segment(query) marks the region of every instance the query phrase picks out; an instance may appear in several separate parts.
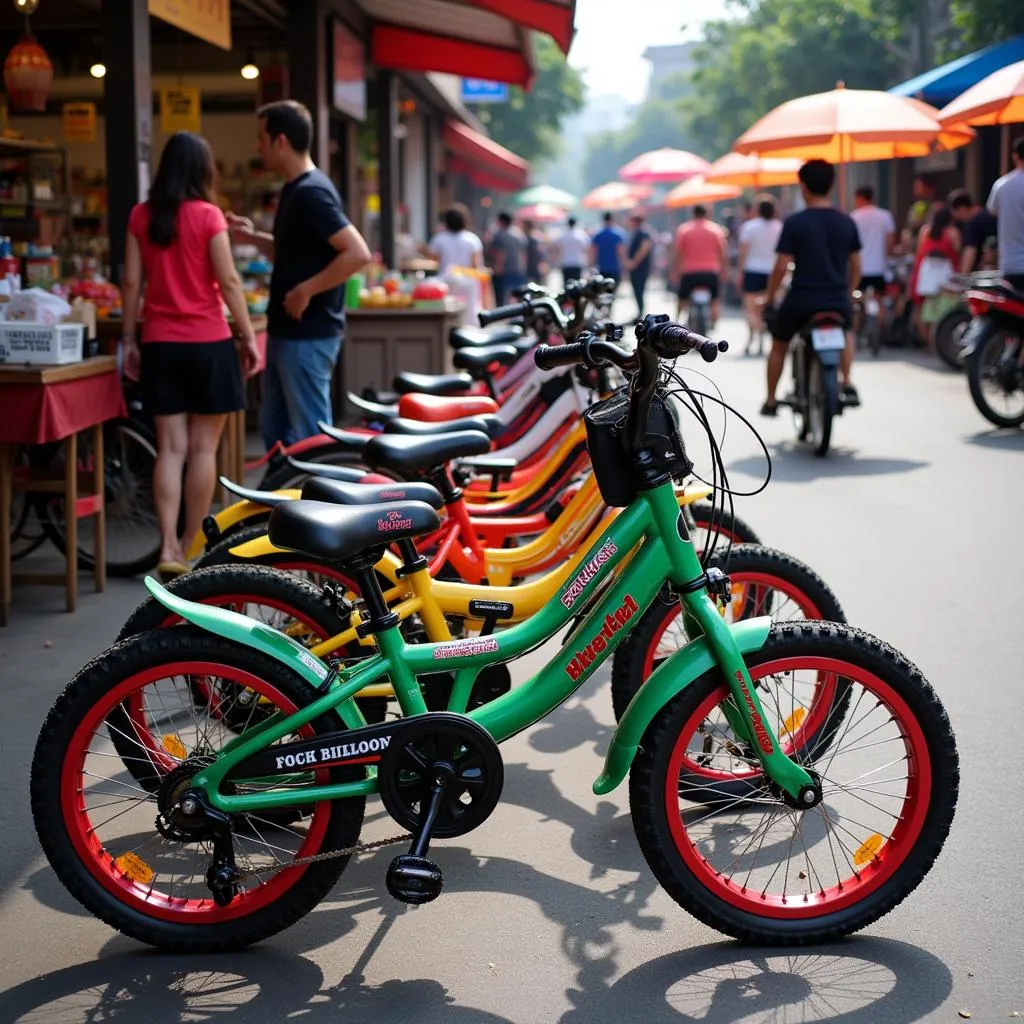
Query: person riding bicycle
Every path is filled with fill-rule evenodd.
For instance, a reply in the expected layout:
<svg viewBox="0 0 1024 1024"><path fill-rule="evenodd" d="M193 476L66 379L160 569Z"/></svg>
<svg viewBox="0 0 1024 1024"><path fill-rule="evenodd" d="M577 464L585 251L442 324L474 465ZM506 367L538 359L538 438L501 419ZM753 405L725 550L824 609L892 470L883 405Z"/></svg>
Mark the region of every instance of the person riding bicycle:
<svg viewBox="0 0 1024 1024"><path fill-rule="evenodd" d="M705 288L711 293L711 326L719 319L720 305L719 295L720 283L728 269L727 235L725 230L708 218L706 206L695 205L691 220L679 226L675 236L672 276L679 278L677 319L684 320L692 294L696 289Z"/></svg>
<svg viewBox="0 0 1024 1024"><path fill-rule="evenodd" d="M844 316L848 325L852 316L851 293L861 279L861 243L856 223L850 216L832 205L829 197L835 181L835 168L827 161L815 159L804 163L799 172L799 181L806 208L786 219L778 242L776 260L766 290L765 322L771 332L773 340L767 363L767 398L761 409L761 415L774 416L777 412L776 390L784 367L788 344L816 313L837 312ZM850 381L854 344L848 331L840 366L844 405L859 405L859 398ZM781 305L775 309L774 300L785 277L790 263L794 264L790 289Z"/></svg>

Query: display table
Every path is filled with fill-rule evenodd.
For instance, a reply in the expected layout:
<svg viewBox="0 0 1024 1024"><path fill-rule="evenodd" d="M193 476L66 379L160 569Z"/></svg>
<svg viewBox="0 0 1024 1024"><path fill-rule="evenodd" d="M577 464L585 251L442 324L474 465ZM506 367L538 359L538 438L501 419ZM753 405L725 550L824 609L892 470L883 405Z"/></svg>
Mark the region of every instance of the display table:
<svg viewBox="0 0 1024 1024"><path fill-rule="evenodd" d="M447 341L450 330L461 323L465 307L461 301L449 299L442 308L354 308L346 310L347 328L336 373L335 411L342 414L346 407L345 391L361 394L363 389L390 390L395 374L400 370L423 373L451 372L450 349Z"/></svg>
<svg viewBox="0 0 1024 1024"><path fill-rule="evenodd" d="M114 356L100 356L61 366L0 365L0 404L5 414L0 419L0 626L7 624L13 583L61 584L65 586L67 611L74 612L77 598L77 518L95 515L95 584L97 592L105 589L105 536L103 422L126 415L126 408ZM14 489L63 495L66 520L65 574L60 575L11 573L11 496ZM43 473L13 480L14 445L32 445L64 441L64 467L59 478ZM79 474L77 433L92 428L92 466Z"/></svg>

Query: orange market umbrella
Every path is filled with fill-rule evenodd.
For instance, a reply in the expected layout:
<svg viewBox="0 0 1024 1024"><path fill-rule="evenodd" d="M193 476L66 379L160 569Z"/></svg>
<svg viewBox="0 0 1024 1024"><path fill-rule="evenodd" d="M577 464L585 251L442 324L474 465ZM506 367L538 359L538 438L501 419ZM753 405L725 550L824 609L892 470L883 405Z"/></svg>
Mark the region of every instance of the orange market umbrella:
<svg viewBox="0 0 1024 1024"><path fill-rule="evenodd" d="M638 184L662 184L679 182L692 177L705 174L710 165L706 160L690 152L664 147L643 154L631 160L619 170L618 176L622 181Z"/></svg>
<svg viewBox="0 0 1024 1024"><path fill-rule="evenodd" d="M673 189L665 198L664 205L669 208L679 208L693 206L704 203L711 203L738 198L742 194L742 190L739 186L724 184L718 184L706 181L703 177L695 177Z"/></svg>
<svg viewBox="0 0 1024 1024"><path fill-rule="evenodd" d="M794 184L798 182L798 172L802 163L799 159L772 157L762 157L756 154L742 154L733 152L725 155L711 164L705 179L708 183L724 184L755 189Z"/></svg>
<svg viewBox="0 0 1024 1024"><path fill-rule="evenodd" d="M1003 125L1001 165L1004 169L1009 161L1009 133L1006 126L1013 123L1024 122L1024 61L1019 61L997 70L967 90L942 109L938 115L941 122L948 129L961 129L966 125Z"/></svg>
<svg viewBox="0 0 1024 1024"><path fill-rule="evenodd" d="M976 132L966 124L957 124L943 127L935 141L934 148L947 151L957 149L973 140L976 136ZM911 103L942 123L941 118L941 112L936 108L924 102L913 97L903 97L904 101Z"/></svg>
<svg viewBox="0 0 1024 1024"><path fill-rule="evenodd" d="M834 90L802 97L783 103L758 121L737 140L733 148L740 153L790 157L801 159L824 159L840 166L840 196L845 200L845 163L926 156L936 147L943 132L935 111L919 101L909 102L904 98L883 91L846 89L840 82Z"/></svg>
<svg viewBox="0 0 1024 1024"><path fill-rule="evenodd" d="M994 72L967 90L951 102L939 112L939 119L944 126L973 125L998 125L1024 122L1024 61L1018 61Z"/></svg>
<svg viewBox="0 0 1024 1024"><path fill-rule="evenodd" d="M816 158L838 163L870 161L929 155L942 131L936 111L926 104L880 91L847 89L841 84L833 91L801 97L784 103L760 119L737 140L734 149L739 153L791 157L803 160Z"/></svg>
<svg viewBox="0 0 1024 1024"><path fill-rule="evenodd" d="M651 194L651 189L641 186L620 182L611 182L594 189L583 198L580 204L583 208L610 211L622 211L632 209Z"/></svg>

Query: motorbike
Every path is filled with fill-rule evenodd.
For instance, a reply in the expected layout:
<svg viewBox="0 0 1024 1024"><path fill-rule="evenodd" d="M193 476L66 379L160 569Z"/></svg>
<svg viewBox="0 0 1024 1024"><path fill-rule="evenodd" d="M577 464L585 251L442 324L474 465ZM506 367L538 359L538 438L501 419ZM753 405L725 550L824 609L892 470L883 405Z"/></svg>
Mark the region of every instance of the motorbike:
<svg viewBox="0 0 1024 1024"><path fill-rule="evenodd" d="M999 427L1020 427L1024 422L1024 293L1015 289L1004 279L992 279L968 290L965 296L972 318L963 340L963 358L972 399L981 414L990 422Z"/></svg>

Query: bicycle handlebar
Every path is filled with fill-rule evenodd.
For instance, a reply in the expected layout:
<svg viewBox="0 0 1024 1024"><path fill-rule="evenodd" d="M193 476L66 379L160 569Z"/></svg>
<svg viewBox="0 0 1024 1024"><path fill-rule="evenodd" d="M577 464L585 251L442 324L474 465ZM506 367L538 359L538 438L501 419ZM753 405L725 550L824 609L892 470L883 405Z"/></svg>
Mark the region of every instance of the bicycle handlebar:
<svg viewBox="0 0 1024 1024"><path fill-rule="evenodd" d="M728 342L717 342L691 331L683 325L670 322L667 316L649 315L635 327L639 346L649 349L660 358L673 359L690 351L697 351L706 362L713 362L720 353L728 350ZM585 331L576 342L555 346L539 346L535 351L535 362L542 370L581 363L594 368L608 362L626 370L637 369L637 354L611 342L601 340L594 333Z"/></svg>
<svg viewBox="0 0 1024 1024"><path fill-rule="evenodd" d="M486 326L499 320L512 319L526 315L532 311L534 304L531 300L524 300L520 302L497 307L491 310L486 310L478 312L478 319L481 326Z"/></svg>
<svg viewBox="0 0 1024 1024"><path fill-rule="evenodd" d="M595 300L601 296L612 293L615 288L615 282L609 278L595 277L586 281L574 281L569 283L562 294L556 299L537 285L528 285L520 291L523 296L522 301L482 311L478 315L478 321L482 327L498 321L527 316L536 311L544 310L549 313L555 323L564 330L571 324L562 313L560 307L561 302L589 299Z"/></svg>

